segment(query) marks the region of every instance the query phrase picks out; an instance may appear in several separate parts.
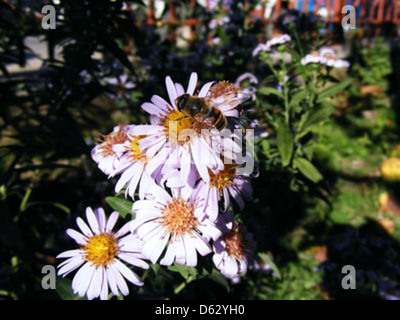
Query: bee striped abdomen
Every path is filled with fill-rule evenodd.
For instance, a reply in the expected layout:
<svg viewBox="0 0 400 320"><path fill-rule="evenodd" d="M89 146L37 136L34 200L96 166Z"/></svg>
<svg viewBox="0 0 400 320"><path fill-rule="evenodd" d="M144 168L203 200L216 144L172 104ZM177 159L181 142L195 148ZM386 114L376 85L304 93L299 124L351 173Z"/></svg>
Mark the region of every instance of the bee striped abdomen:
<svg viewBox="0 0 400 320"><path fill-rule="evenodd" d="M227 124L226 119L222 112L218 109L214 107L212 107L208 116L208 118L213 125L214 125L216 129L220 131L224 129L225 128Z"/></svg>

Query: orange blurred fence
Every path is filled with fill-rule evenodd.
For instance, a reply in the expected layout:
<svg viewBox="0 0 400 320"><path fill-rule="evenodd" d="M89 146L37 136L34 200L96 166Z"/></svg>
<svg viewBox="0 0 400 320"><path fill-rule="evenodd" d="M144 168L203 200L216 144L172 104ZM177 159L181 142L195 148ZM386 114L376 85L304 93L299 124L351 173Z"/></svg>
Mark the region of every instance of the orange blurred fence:
<svg viewBox="0 0 400 320"><path fill-rule="evenodd" d="M337 29L334 25L341 25L342 20L348 13L342 13L342 8L347 5L354 5L356 16L356 28L360 30L363 35L368 36L381 34L382 30L386 30L386 35L393 35L398 36L398 25L400 25L400 0L260 0L260 4L251 12L251 18L258 18L266 24L275 23L278 17L288 9L296 9L304 13L313 13L319 16L325 20L326 33L335 33ZM196 4L197 0L189 0L186 4L181 1L173 0L166 1L165 14L158 19L155 16L155 7L157 4L157 0L148 0L147 17L146 23L150 25L189 26L194 27L199 21L193 17L187 17L184 19L179 19L177 13L183 5L187 5L193 8ZM201 3L207 8L211 10L213 5L219 1L211 0L202 0Z"/></svg>

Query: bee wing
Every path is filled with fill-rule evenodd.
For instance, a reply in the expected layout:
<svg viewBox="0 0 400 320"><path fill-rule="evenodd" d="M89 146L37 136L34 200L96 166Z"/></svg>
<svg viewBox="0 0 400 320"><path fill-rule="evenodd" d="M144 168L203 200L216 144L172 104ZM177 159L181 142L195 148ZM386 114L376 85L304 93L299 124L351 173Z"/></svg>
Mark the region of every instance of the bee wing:
<svg viewBox="0 0 400 320"><path fill-rule="evenodd" d="M241 91L233 91L227 92L221 95L216 98L210 99L210 102L214 105L219 109L224 112L235 108L242 103L251 98L251 94L244 92L240 90Z"/></svg>

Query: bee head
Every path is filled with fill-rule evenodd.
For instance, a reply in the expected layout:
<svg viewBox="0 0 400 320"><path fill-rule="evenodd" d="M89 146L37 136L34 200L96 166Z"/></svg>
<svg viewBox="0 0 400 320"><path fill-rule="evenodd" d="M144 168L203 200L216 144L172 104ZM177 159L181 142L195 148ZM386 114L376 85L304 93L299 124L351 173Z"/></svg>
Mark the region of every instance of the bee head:
<svg viewBox="0 0 400 320"><path fill-rule="evenodd" d="M189 99L190 95L188 94L184 94L180 96L175 100L175 102L177 106L178 110L182 112L184 110L185 106L187 103Z"/></svg>
<svg viewBox="0 0 400 320"><path fill-rule="evenodd" d="M194 97L188 94L184 94L179 97L175 100L178 110L190 116L194 116L202 112L204 106L204 102L202 98Z"/></svg>

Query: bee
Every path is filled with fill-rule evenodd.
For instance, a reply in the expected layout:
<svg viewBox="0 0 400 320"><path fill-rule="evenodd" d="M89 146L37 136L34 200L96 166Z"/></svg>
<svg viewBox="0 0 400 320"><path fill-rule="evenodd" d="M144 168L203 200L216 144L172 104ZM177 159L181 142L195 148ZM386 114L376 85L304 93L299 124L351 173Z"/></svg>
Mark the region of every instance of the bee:
<svg viewBox="0 0 400 320"><path fill-rule="evenodd" d="M216 96L212 93L216 91L211 88L209 96L203 97L192 96L188 94L184 94L178 97L175 101L177 107L180 112L184 113L186 117L192 117L197 120L202 121L207 121L219 131L221 131L227 127L227 119L223 112L231 111L244 101L250 98L250 95L248 95L239 90L239 88L234 88L237 90L225 92ZM218 83L213 87L218 87ZM227 84L223 83L221 84L225 85Z"/></svg>

